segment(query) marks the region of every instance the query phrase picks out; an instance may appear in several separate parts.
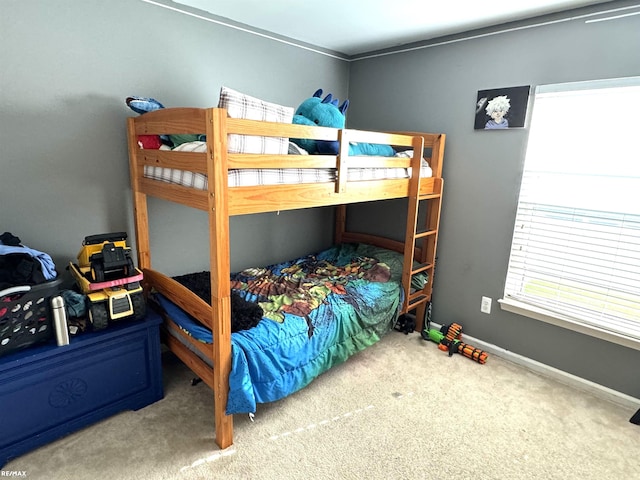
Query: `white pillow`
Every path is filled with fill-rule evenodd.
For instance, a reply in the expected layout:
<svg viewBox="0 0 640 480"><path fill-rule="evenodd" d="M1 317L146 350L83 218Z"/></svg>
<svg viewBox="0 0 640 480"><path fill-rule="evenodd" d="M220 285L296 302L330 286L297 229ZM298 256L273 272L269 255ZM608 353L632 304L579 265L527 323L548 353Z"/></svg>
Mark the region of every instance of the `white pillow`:
<svg viewBox="0 0 640 480"><path fill-rule="evenodd" d="M267 102L244 94L223 86L221 89L218 107L226 109L229 117L283 123L292 123L294 108ZM289 139L285 137L264 137L230 134L228 138L228 153L278 154L288 154Z"/></svg>
<svg viewBox="0 0 640 480"><path fill-rule="evenodd" d="M202 153L206 153L207 149L207 145L206 142L200 141L195 141L191 142L186 142L179 145L173 149L173 151L194 152Z"/></svg>

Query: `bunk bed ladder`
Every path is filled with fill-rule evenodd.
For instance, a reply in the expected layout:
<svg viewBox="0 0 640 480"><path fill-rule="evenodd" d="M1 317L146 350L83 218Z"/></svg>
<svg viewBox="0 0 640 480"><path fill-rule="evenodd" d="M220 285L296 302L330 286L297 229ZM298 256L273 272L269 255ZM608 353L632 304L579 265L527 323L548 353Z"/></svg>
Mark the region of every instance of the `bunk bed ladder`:
<svg viewBox="0 0 640 480"><path fill-rule="evenodd" d="M439 223L441 206L442 184L441 178L435 178L433 192L426 194L420 194L422 176L413 174L410 181L405 238L404 245L404 256L402 282L404 294L403 314L416 309L417 328L421 329L427 306L431 299ZM421 157L418 153L423 151L423 138L415 136L413 152L417 152L412 161L412 172L420 172ZM412 285L415 276L421 273L427 274L427 280L422 286L417 288ZM441 155L437 148L433 150L432 157Z"/></svg>

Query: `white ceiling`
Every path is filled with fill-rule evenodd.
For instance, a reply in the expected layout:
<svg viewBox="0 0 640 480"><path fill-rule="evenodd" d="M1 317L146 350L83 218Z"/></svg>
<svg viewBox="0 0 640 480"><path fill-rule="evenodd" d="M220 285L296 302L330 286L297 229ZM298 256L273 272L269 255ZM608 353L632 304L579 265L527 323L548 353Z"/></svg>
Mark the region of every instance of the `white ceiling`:
<svg viewBox="0 0 640 480"><path fill-rule="evenodd" d="M605 3L609 0L441 0L437 1L419 0L181 0L172 0L177 9L184 5L243 24L326 49L351 55L392 47L404 44L463 32L595 4Z"/></svg>

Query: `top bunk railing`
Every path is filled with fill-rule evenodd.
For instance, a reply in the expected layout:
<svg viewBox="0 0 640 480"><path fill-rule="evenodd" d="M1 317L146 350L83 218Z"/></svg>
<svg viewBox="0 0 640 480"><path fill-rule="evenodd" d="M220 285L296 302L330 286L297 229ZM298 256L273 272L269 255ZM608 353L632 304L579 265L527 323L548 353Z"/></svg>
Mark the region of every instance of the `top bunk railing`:
<svg viewBox="0 0 640 480"><path fill-rule="evenodd" d="M440 149L445 135L413 132L376 132L228 118L224 109L214 108L166 108L129 118L130 154L132 158L131 173L136 177L132 183L148 194L207 210L207 193L176 185L165 184L143 177L144 167L149 166L185 170L206 175L211 171L209 161L214 162L214 151L226 151L226 141L229 134L322 140L338 142L340 152L336 155L286 155L243 153L226 153L223 163L218 160L216 167L224 170L243 169L327 168L336 170L336 179L327 185L305 184L306 195L299 197L301 185L293 186L284 184L247 187L228 187L231 215L365 201L373 199L397 198L406 196L408 179L355 181L347 181L347 168L400 168L419 167L420 156L415 154L413 158L399 157L353 156L348 155L350 142L392 145L401 150L410 149L419 150L429 163L433 174L431 180L423 182L424 191L434 188L434 178L441 177L442 167ZM184 152L169 150L141 149L134 140L140 135L202 134L220 132L214 145L209 137L206 152ZM258 197L269 197L273 201L262 204ZM283 201L286 196L292 196L290 201Z"/></svg>

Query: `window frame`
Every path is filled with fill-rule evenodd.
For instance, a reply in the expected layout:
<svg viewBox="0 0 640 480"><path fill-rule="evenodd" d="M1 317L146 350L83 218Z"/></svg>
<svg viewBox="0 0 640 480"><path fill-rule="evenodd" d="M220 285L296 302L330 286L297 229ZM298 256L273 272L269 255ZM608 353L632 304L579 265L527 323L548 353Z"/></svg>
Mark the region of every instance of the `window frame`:
<svg viewBox="0 0 640 480"><path fill-rule="evenodd" d="M511 264L511 250L513 246L513 238L510 247L509 263L505 275L505 281L503 298L497 300L502 310L520 315L601 339L640 351L640 339L600 327L586 321L582 322L576 318L572 318L561 313L549 310L542 307L520 301L515 298L508 296L508 289L507 280L509 276L509 268ZM532 120L535 113L535 100L537 95L555 92L568 92L582 90L592 90L598 88L633 86L640 85L640 77L628 77L628 78L581 82L576 82L565 84L540 85L535 89L533 97ZM526 169L525 160L523 160L523 168L521 180L521 186L525 177ZM514 221L513 235L514 239L518 223L517 212ZM527 145L524 151L525 157L531 145ZM518 195L518 207L519 207L522 191ZM532 125L529 121L529 133Z"/></svg>

